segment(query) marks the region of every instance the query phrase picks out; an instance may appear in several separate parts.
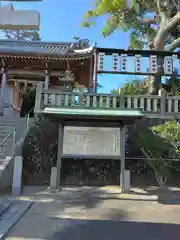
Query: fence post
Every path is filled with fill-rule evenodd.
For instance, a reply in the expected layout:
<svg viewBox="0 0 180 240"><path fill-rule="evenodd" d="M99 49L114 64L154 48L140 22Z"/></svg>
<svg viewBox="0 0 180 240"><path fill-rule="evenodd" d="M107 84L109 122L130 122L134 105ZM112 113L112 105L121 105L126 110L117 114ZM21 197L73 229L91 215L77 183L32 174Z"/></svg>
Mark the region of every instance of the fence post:
<svg viewBox="0 0 180 240"><path fill-rule="evenodd" d="M166 91L164 89L160 89L158 93L161 98L160 99L160 114L161 116L165 116L166 112Z"/></svg>
<svg viewBox="0 0 180 240"><path fill-rule="evenodd" d="M125 108L125 103L124 92L124 88L120 88L119 96L120 98L120 108L123 109Z"/></svg>
<svg viewBox="0 0 180 240"><path fill-rule="evenodd" d="M51 169L50 184L50 189L52 190L56 189L56 185L57 173L57 167L52 167Z"/></svg>
<svg viewBox="0 0 180 240"><path fill-rule="evenodd" d="M12 187L12 195L15 196L19 196L21 194L22 180L22 169L23 165L22 158L21 156L16 156L14 160L13 178Z"/></svg>

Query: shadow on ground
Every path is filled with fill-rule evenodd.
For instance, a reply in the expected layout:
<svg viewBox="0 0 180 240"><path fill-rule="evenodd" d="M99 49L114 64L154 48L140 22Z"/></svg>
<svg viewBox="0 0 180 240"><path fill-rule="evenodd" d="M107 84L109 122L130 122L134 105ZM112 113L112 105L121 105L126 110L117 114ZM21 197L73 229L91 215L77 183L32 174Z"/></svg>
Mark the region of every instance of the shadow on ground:
<svg viewBox="0 0 180 240"><path fill-rule="evenodd" d="M143 222L128 222L108 221L104 221L90 220L86 221L78 220L70 220L70 226L60 231L55 232L54 234L45 239L52 240L82 240L86 239L87 240L101 240L99 239L108 240L117 240L121 239L130 240L167 240L171 239L175 240L179 240L180 232L180 225L172 224L151 223Z"/></svg>
<svg viewBox="0 0 180 240"><path fill-rule="evenodd" d="M148 196L157 196L157 202L161 203L159 204L172 205L179 205L180 203L180 189L175 188L171 187L165 187L164 189L160 189L157 187L145 187L142 192L140 192L132 190L130 192L131 195L142 197L140 196L147 196L148 199Z"/></svg>
<svg viewBox="0 0 180 240"><path fill-rule="evenodd" d="M42 188L42 190L31 193L30 194L26 191L24 191L23 196L19 198L21 199L19 200L29 200L35 202L40 202L45 203L50 202L59 201L67 206L69 205L72 206L76 207L80 206L89 209L96 207L101 201L108 199L112 199L116 200L118 199L118 195L120 195L120 188L117 192L117 188L116 187L116 192L109 192L102 188L96 187L85 187L81 186L83 187L64 187L58 191L52 191L48 188Z"/></svg>
<svg viewBox="0 0 180 240"><path fill-rule="evenodd" d="M34 201L45 201L43 202L58 200L65 202L67 204L72 204L72 201L74 206L83 206L86 208L93 208L97 205L102 201L107 200L116 200L121 199L119 200L134 201L153 202L157 202L161 204L172 205L180 205L180 189L174 188L170 188L160 189L156 187L148 187L141 189L137 188L133 188L129 193L125 194L120 194L120 188L116 187L90 187L80 186L78 187L64 187L58 191L51 191L47 188L41 188L44 190L33 193L29 196L29 200ZM26 195L26 190L23 194ZM106 189L112 189L110 191Z"/></svg>

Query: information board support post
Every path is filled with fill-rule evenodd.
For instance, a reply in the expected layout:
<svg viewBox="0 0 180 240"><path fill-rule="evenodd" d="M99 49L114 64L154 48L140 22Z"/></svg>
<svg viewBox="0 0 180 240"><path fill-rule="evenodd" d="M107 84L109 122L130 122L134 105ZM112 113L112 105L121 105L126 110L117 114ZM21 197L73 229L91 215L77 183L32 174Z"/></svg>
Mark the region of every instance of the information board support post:
<svg viewBox="0 0 180 240"><path fill-rule="evenodd" d="M60 185L61 171L62 158L63 154L63 148L64 132L64 126L61 122L59 125L58 140L58 146L57 161L57 166L56 164L57 169L56 182L56 189L58 189Z"/></svg>
<svg viewBox="0 0 180 240"><path fill-rule="evenodd" d="M125 127L123 123L120 127L120 170L121 168L120 173L120 182L121 192L123 193L125 189Z"/></svg>

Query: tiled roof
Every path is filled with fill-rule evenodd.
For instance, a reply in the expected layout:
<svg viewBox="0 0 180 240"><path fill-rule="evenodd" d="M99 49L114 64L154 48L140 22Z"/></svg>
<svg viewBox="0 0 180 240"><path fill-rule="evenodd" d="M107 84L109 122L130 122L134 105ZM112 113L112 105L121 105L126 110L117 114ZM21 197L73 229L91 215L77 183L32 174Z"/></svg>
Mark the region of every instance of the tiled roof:
<svg viewBox="0 0 180 240"><path fill-rule="evenodd" d="M71 57L87 55L92 54L95 44L91 47L85 46L85 41L81 40L78 42L53 43L49 42L31 41L32 42L26 41L18 41L0 40L0 55L6 54L10 54L31 55L36 55L60 57Z"/></svg>

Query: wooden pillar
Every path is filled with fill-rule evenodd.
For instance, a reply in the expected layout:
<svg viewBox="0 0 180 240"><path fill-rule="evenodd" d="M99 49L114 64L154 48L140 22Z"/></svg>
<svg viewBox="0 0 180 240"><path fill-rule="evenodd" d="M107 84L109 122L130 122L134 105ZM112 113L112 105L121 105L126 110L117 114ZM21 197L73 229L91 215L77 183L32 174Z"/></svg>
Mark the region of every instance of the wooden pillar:
<svg viewBox="0 0 180 240"><path fill-rule="evenodd" d="M4 100L6 88L7 78L7 73L3 67L2 69L2 79L1 86L0 101L0 116L3 116L4 114Z"/></svg>
<svg viewBox="0 0 180 240"><path fill-rule="evenodd" d="M49 75L47 69L45 72L45 77L44 90L47 91L49 88ZM46 93L44 95L44 104L48 103L48 94Z"/></svg>
<svg viewBox="0 0 180 240"><path fill-rule="evenodd" d="M47 70L45 72L45 82L44 89L47 90L48 90L49 86L49 74Z"/></svg>
<svg viewBox="0 0 180 240"><path fill-rule="evenodd" d="M58 140L58 148L57 159L57 163L56 167L57 169L56 184L56 189L58 189L60 185L61 172L61 168L63 153L63 147L64 131L64 126L61 122L59 125Z"/></svg>
<svg viewBox="0 0 180 240"><path fill-rule="evenodd" d="M120 176L120 180L121 192L124 192L125 178L125 128L124 124L120 126L120 165L121 169Z"/></svg>
<svg viewBox="0 0 180 240"><path fill-rule="evenodd" d="M124 93L124 88L119 88L119 92L120 102L120 109L124 109L125 108L125 104Z"/></svg>
<svg viewBox="0 0 180 240"><path fill-rule="evenodd" d="M20 104L20 94L19 96L20 92L20 82L15 81L14 83L13 96L13 103L16 108L20 108L21 107Z"/></svg>
<svg viewBox="0 0 180 240"><path fill-rule="evenodd" d="M43 82L39 82L37 85L36 89L36 93L35 106L34 112L38 113L39 112L40 112L42 106L41 105L42 101L41 100L41 95L43 88Z"/></svg>

